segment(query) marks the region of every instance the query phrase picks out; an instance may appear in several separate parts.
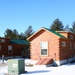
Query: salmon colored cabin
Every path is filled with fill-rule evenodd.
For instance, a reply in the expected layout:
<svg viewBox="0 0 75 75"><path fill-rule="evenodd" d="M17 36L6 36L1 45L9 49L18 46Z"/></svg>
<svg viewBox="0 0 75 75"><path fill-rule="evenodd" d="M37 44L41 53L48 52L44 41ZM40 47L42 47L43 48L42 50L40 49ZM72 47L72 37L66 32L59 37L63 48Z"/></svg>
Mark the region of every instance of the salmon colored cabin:
<svg viewBox="0 0 75 75"><path fill-rule="evenodd" d="M64 64L69 62L73 62L71 61L75 60L75 41L74 43L75 39L75 34L71 33L72 32L62 31L56 31L50 30L46 28L41 28L40 30L32 35L28 38L28 41L30 41L30 49L31 57L30 55L31 59L37 60L40 59L40 60L43 59L48 58L52 60L53 60L53 64L55 64L59 65ZM41 62L43 62L42 60Z"/></svg>
<svg viewBox="0 0 75 75"><path fill-rule="evenodd" d="M13 57L17 57L21 56L21 52L23 47L29 47L29 42L24 40L15 39L5 38L0 38L0 56L1 58L3 54L5 58L6 57L11 57L9 58Z"/></svg>

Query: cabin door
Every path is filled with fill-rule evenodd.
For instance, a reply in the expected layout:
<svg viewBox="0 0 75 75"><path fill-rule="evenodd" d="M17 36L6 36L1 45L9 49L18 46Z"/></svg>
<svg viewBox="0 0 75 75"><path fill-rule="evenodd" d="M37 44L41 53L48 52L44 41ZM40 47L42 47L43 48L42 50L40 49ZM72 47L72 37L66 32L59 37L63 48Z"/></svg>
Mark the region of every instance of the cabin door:
<svg viewBox="0 0 75 75"><path fill-rule="evenodd" d="M41 49L40 54L43 55L48 55L48 42L41 42Z"/></svg>

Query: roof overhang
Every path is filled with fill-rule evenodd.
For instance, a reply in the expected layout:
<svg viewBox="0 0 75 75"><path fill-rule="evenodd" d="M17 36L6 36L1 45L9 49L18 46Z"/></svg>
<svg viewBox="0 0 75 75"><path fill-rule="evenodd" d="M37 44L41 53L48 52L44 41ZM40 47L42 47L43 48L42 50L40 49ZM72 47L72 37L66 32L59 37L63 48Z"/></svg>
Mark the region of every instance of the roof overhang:
<svg viewBox="0 0 75 75"><path fill-rule="evenodd" d="M62 38L66 38L66 37L55 31L49 29L42 27L44 28L42 28L38 31L32 35L26 40L31 41L32 37L36 35L38 33L43 30L46 31L50 32L56 35L57 37Z"/></svg>
<svg viewBox="0 0 75 75"><path fill-rule="evenodd" d="M33 34L28 38L27 39L29 42L33 36L38 35L36 34L43 30L47 30L43 28L42 28Z"/></svg>

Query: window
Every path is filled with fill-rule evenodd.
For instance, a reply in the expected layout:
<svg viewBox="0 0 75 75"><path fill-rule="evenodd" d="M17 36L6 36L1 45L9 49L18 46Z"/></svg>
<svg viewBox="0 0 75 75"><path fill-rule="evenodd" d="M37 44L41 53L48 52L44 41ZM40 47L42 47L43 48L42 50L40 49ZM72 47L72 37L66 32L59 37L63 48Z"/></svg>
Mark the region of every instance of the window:
<svg viewBox="0 0 75 75"><path fill-rule="evenodd" d="M5 42L5 39L0 39L0 42Z"/></svg>
<svg viewBox="0 0 75 75"><path fill-rule="evenodd" d="M48 55L48 42L41 42L41 55Z"/></svg>
<svg viewBox="0 0 75 75"><path fill-rule="evenodd" d="M72 47L72 43L70 43L70 50Z"/></svg>
<svg viewBox="0 0 75 75"><path fill-rule="evenodd" d="M8 47L8 50L12 50L12 46L10 44Z"/></svg>
<svg viewBox="0 0 75 75"><path fill-rule="evenodd" d="M22 46L22 51L27 52L29 52L29 47L28 46L24 46L23 48Z"/></svg>
<svg viewBox="0 0 75 75"><path fill-rule="evenodd" d="M8 47L8 53L11 54L12 54L12 46L10 44Z"/></svg>
<svg viewBox="0 0 75 75"><path fill-rule="evenodd" d="M47 55L47 49L41 49L41 55Z"/></svg>
<svg viewBox="0 0 75 75"><path fill-rule="evenodd" d="M73 35L70 35L70 39L73 39Z"/></svg>
<svg viewBox="0 0 75 75"><path fill-rule="evenodd" d="M75 43L74 45L74 50L75 48Z"/></svg>
<svg viewBox="0 0 75 75"><path fill-rule="evenodd" d="M64 46L66 46L66 42L62 42L62 46L66 47Z"/></svg>
<svg viewBox="0 0 75 75"><path fill-rule="evenodd" d="M0 46L0 51L1 49L1 44Z"/></svg>
<svg viewBox="0 0 75 75"><path fill-rule="evenodd" d="M12 50L8 50L8 53L11 54L12 54Z"/></svg>

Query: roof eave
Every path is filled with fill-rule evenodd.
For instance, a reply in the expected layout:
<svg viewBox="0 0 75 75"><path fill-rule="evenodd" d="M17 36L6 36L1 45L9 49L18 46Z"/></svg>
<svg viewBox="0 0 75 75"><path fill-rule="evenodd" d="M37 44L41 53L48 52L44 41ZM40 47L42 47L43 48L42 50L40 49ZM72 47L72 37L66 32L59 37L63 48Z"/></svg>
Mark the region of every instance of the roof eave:
<svg viewBox="0 0 75 75"><path fill-rule="evenodd" d="M50 31L43 27L44 28L42 28L38 31L32 35L28 38L26 39L29 41L30 41L32 37L42 30L47 30L45 31L52 32ZM62 38L60 36L55 35L60 38ZM63 38L64 38L66 37L62 37Z"/></svg>
<svg viewBox="0 0 75 75"><path fill-rule="evenodd" d="M33 34L28 38L27 39L29 42L31 38L43 29L43 30L47 30L43 28L41 28L41 29L37 31L37 32Z"/></svg>

